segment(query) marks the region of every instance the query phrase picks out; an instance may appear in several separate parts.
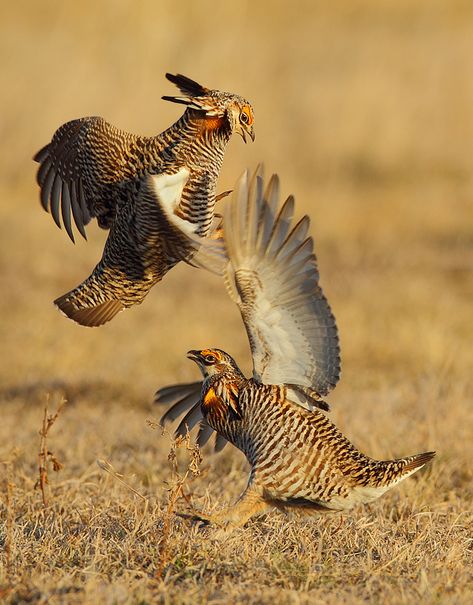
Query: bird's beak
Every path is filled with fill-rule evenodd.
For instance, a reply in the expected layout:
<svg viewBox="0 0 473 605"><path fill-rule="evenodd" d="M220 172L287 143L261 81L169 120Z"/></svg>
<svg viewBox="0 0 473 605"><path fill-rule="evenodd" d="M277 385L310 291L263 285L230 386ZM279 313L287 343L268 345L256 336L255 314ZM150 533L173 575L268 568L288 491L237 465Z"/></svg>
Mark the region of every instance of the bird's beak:
<svg viewBox="0 0 473 605"><path fill-rule="evenodd" d="M236 130L242 137L245 143L247 143L247 140L246 135L250 135L249 136L254 143L255 137L255 135L253 126L247 126L241 125L239 124Z"/></svg>
<svg viewBox="0 0 473 605"><path fill-rule="evenodd" d="M187 358L193 361L198 362L200 358L200 351L196 350L191 350L187 352Z"/></svg>

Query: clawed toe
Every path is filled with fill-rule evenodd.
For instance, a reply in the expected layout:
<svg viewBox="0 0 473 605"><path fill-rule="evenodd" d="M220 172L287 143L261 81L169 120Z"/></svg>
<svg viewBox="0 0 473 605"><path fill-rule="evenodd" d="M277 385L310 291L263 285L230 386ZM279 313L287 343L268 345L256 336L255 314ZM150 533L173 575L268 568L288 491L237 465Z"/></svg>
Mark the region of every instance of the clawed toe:
<svg viewBox="0 0 473 605"><path fill-rule="evenodd" d="M211 521L209 517L199 511L191 511L190 513L176 512L175 514L181 518L191 521L193 524L197 524L201 527L205 527L209 525Z"/></svg>
<svg viewBox="0 0 473 605"><path fill-rule="evenodd" d="M179 517L190 521L192 525L196 525L201 529L211 526L216 529L218 529L218 533L223 535L232 532L237 526L236 524L227 518L223 518L218 513L213 515L207 515L199 511L192 510L188 513L178 512L174 513Z"/></svg>

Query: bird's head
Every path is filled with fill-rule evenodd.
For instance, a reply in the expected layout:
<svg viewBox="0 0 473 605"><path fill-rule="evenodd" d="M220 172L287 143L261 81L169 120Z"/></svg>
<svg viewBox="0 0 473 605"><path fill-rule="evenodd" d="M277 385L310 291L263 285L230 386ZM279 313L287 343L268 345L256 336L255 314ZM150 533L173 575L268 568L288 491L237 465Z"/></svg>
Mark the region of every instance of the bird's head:
<svg viewBox="0 0 473 605"><path fill-rule="evenodd" d="M230 371L233 373L241 374L240 370L231 356L219 349L206 349L202 350L188 350L187 357L196 363L201 371L204 379Z"/></svg>
<svg viewBox="0 0 473 605"><path fill-rule="evenodd" d="M242 419L242 413L239 402L239 384L243 376L232 357L220 349L206 349L202 350L189 350L186 357L196 362L200 369L204 378L201 404L201 408L206 418L210 413L215 418L225 419L229 413L233 419Z"/></svg>
<svg viewBox="0 0 473 605"><path fill-rule="evenodd" d="M162 96L164 100L182 104L190 108L203 113L204 117L212 119L217 123L221 121L227 124L231 133L235 132L241 135L244 141L247 142L247 135L254 141L255 137L254 128L254 112L251 104L244 98L236 94L207 89L196 82L180 74L174 75L167 73L166 78L175 84L184 96Z"/></svg>
<svg viewBox="0 0 473 605"><path fill-rule="evenodd" d="M232 132L235 132L241 135L245 143L247 142L246 134L250 137L253 142L255 140L254 125L254 113L251 104L243 98L237 95L231 95L227 93L222 93L228 95L227 110L227 116Z"/></svg>

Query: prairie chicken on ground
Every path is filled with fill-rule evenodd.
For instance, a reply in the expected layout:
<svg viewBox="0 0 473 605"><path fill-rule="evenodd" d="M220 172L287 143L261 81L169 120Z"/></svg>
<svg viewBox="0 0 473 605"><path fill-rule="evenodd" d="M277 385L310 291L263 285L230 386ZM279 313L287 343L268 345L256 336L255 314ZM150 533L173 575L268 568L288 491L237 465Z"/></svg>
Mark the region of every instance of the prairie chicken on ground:
<svg viewBox="0 0 473 605"><path fill-rule="evenodd" d="M165 74L179 88L184 96L166 96L162 99L185 105L187 110L178 121L162 133L154 137L137 136L119 130L99 117L87 117L66 123L57 130L50 143L39 151L34 159L40 163L37 179L41 189L41 201L45 210L50 211L57 225L61 227L61 215L65 229L73 241L72 216L80 233L85 237L85 226L94 216L101 227L110 230L101 260L89 277L75 289L57 299L55 303L67 316L83 325L98 326L110 320L120 311L142 301L150 289L180 260L190 261L193 253L181 233L181 228L202 237L208 236L214 214L217 181L227 144L234 132L254 140L253 109L248 101L237 95L208 89L181 75ZM178 230L169 223L169 214L181 220ZM156 193L162 204L156 204ZM156 175L154 182L149 175Z"/></svg>
<svg viewBox="0 0 473 605"><path fill-rule="evenodd" d="M312 238L306 236L310 221L306 216L292 228L294 200L289 198L278 213L278 181L274 176L263 195L261 177L257 176L249 187L245 176L232 200L225 210L223 226L226 263L225 272L231 296L239 306L249 339L253 358L253 378L246 379L231 356L217 348L189 352L188 357L197 363L203 375L203 382L164 388L157 392L157 402L174 404L162 418L163 423L189 410L177 429L180 434L200 421L199 442L204 444L214 429L218 434L217 449L229 441L243 452L252 466L247 488L236 504L213 515L195 514L199 518L225 525L242 525L254 514L273 507L311 511L345 510L358 503L370 502L423 466L435 453L429 452L396 460L376 461L359 452L318 408L328 410L328 406L322 399L336 384L339 378L339 348L335 320L320 288Z"/></svg>

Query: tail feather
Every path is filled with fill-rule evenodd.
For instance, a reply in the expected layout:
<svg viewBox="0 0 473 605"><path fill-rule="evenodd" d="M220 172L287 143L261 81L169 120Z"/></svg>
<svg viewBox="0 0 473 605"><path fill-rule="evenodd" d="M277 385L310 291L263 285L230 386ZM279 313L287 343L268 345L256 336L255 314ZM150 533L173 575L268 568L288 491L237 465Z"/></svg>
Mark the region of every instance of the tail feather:
<svg viewBox="0 0 473 605"><path fill-rule="evenodd" d="M362 502L365 503L370 502L378 498L390 489L420 469L435 456L435 452L427 452L395 460L378 461L374 462L365 468L365 477L357 477L357 483L353 487L350 496L345 500L336 501L336 499L332 499L331 506L335 507L338 503L343 508L348 508L354 504Z"/></svg>
<svg viewBox="0 0 473 605"><path fill-rule="evenodd" d="M403 473L408 473L410 474L421 468L435 456L436 452L431 450L430 452L426 452L412 456L406 459L406 464L403 470Z"/></svg>
<svg viewBox="0 0 473 605"><path fill-rule="evenodd" d="M74 290L56 299L54 303L61 312L78 324L89 327L97 327L111 320L114 316L125 308L123 304L118 300L114 299L99 303L94 306L76 307L77 303L82 304L74 296Z"/></svg>
<svg viewBox="0 0 473 605"><path fill-rule="evenodd" d="M384 461L380 461L375 464L372 480L369 484L374 487L387 490L396 485L401 481L420 469L435 456L435 452L426 452L394 460Z"/></svg>
<svg viewBox="0 0 473 605"><path fill-rule="evenodd" d="M91 275L78 286L55 300L54 304L64 315L81 325L89 327L97 327L109 321L125 308L136 302L140 302L145 294L138 299L131 301L126 300L127 285L121 274L114 274L109 271L105 271L100 263L94 270Z"/></svg>
<svg viewBox="0 0 473 605"><path fill-rule="evenodd" d="M435 456L435 452L424 452L424 453L393 460L377 461L372 469L371 479L368 484L373 487L389 489L421 468Z"/></svg>

